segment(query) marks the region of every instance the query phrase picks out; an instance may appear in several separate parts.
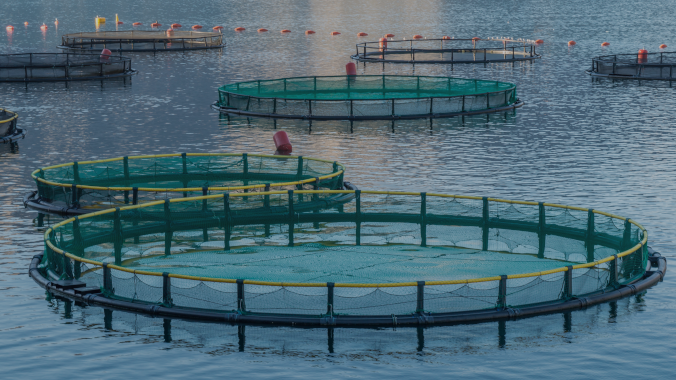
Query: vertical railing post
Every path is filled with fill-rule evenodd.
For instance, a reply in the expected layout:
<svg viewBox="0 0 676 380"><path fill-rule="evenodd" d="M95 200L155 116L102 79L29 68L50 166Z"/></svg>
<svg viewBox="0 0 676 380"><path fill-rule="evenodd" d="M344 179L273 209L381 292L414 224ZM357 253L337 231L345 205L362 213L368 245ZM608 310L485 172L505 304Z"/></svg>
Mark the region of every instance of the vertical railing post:
<svg viewBox="0 0 676 380"><path fill-rule="evenodd" d="M539 241L538 250L538 258L544 258L544 253L546 245L546 215L545 208L543 202L538 202L539 211L538 234Z"/></svg>
<svg viewBox="0 0 676 380"><path fill-rule="evenodd" d="M304 169L303 167L304 165L303 158L302 156L298 156L298 160L296 178L298 180L300 180L302 177Z"/></svg>
<svg viewBox="0 0 676 380"><path fill-rule="evenodd" d="M244 284L243 279L238 279L236 280L237 288L237 310L240 312L245 312L246 310L245 301Z"/></svg>
<svg viewBox="0 0 676 380"><path fill-rule="evenodd" d="M71 187L71 207L73 208L77 208L78 206L79 201L78 196L78 189L76 184L72 184Z"/></svg>
<svg viewBox="0 0 676 380"><path fill-rule="evenodd" d="M164 205L165 230L165 243L164 247L165 253L163 253L167 256L171 255L171 246L172 242L173 232L171 228L171 221L170 200L166 198Z"/></svg>
<svg viewBox="0 0 676 380"><path fill-rule="evenodd" d="M137 205L138 203L138 187L133 187L132 190L132 203L133 205Z"/></svg>
<svg viewBox="0 0 676 380"><path fill-rule="evenodd" d="M223 223L224 227L224 250L230 250L231 225L231 216L229 198L229 194L225 193L223 196L224 210L224 219Z"/></svg>
<svg viewBox="0 0 676 380"><path fill-rule="evenodd" d="M73 272L70 258L66 256L65 252L64 250L64 254L62 256L62 260L63 260L62 264L63 268L63 272L68 279L73 279Z"/></svg>
<svg viewBox="0 0 676 380"><path fill-rule="evenodd" d="M78 184L80 183L81 179L80 180L79 170L79 166L78 162L74 162L73 165L73 178L75 183Z"/></svg>
<svg viewBox="0 0 676 380"><path fill-rule="evenodd" d="M587 262L591 262L595 261L594 253L595 217L593 210L589 208L588 213L588 219L586 237L585 243L587 250Z"/></svg>
<svg viewBox="0 0 676 380"><path fill-rule="evenodd" d="M482 213L482 250L487 251L488 249L489 222L489 203L487 197L483 197L482 200L483 204Z"/></svg>
<svg viewBox="0 0 676 380"><path fill-rule="evenodd" d="M573 296L572 286L572 282L573 266L567 266L567 270L564 274L564 285L562 295L562 300L568 300L572 298Z"/></svg>
<svg viewBox="0 0 676 380"><path fill-rule="evenodd" d="M628 218L626 218L624 224L624 228L622 244L621 250L623 251L631 248L631 224Z"/></svg>
<svg viewBox="0 0 676 380"><path fill-rule="evenodd" d="M112 276L110 268L109 268L107 263L103 263L102 265L103 269L103 291L109 295L114 293L114 289L112 285Z"/></svg>
<svg viewBox="0 0 676 380"><path fill-rule="evenodd" d="M609 281L608 286L614 288L616 288L618 283L618 279L617 268L618 257L617 255L613 255L613 260L609 261L610 270L609 271Z"/></svg>
<svg viewBox="0 0 676 380"><path fill-rule="evenodd" d="M165 272L162 273L163 281L163 300L162 305L166 307L170 307L173 305L173 301L171 295L171 278L169 277L169 273Z"/></svg>
<svg viewBox="0 0 676 380"><path fill-rule="evenodd" d="M130 177L129 169L128 156L124 156L123 159L123 169L125 181L129 181Z"/></svg>
<svg viewBox="0 0 676 380"><path fill-rule="evenodd" d="M288 203L289 219L288 223L289 233L289 239L288 246L290 247L294 246L294 232L295 216L293 196L293 190L288 190Z"/></svg>
<svg viewBox="0 0 676 380"><path fill-rule="evenodd" d="M421 202L421 209L420 213L421 217L420 221L421 243L421 247L426 247L426 223L427 225L426 216L426 192L422 192L421 194L420 192Z"/></svg>
<svg viewBox="0 0 676 380"><path fill-rule="evenodd" d="M499 284L499 291L497 303L497 307L498 309L502 309L506 308L507 302L506 304L507 288L507 277L508 276L504 275L499 276L501 277Z"/></svg>
<svg viewBox="0 0 676 380"><path fill-rule="evenodd" d="M327 314L331 316L333 315L334 309L333 307L334 303L334 289L335 283L331 282L327 282L328 297L327 298Z"/></svg>
<svg viewBox="0 0 676 380"><path fill-rule="evenodd" d="M358 246L360 245L361 235L361 190L355 190L356 214L355 212L356 234L356 245Z"/></svg>
<svg viewBox="0 0 676 380"><path fill-rule="evenodd" d="M423 313L424 311L424 293L425 281L418 281L417 284L417 296L416 309L416 313Z"/></svg>

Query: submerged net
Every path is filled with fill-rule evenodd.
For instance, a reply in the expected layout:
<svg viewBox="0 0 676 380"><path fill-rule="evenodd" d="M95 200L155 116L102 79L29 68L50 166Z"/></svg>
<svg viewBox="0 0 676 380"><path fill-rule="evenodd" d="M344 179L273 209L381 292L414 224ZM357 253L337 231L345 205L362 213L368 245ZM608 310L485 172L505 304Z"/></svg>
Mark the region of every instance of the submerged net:
<svg viewBox="0 0 676 380"><path fill-rule="evenodd" d="M676 52L662 52L658 53L647 53L641 56L637 54L625 54L602 56L593 58L591 71L592 75L633 78L642 79L669 80L676 80Z"/></svg>
<svg viewBox="0 0 676 380"><path fill-rule="evenodd" d="M106 31L77 33L62 35L62 48L95 50L108 49L112 51L146 51L179 50L210 49L223 47L223 35L219 32L173 31L169 34L165 31L142 31Z"/></svg>
<svg viewBox="0 0 676 380"><path fill-rule="evenodd" d="M98 54L58 53L25 53L23 54L8 54L0 55L0 81L55 81L93 79L128 76L136 72L131 67L131 59L117 56L109 56L103 58Z"/></svg>
<svg viewBox="0 0 676 380"><path fill-rule="evenodd" d="M503 82L443 77L403 76L391 75L362 75L356 76L304 77L234 83L219 88L219 98L217 105L224 112L247 114L262 116L328 119L392 118L399 117L439 117L467 113L492 112L512 106L517 102L515 85Z"/></svg>
<svg viewBox="0 0 676 380"><path fill-rule="evenodd" d="M37 196L40 200L60 207L94 209L139 204L157 200L229 192L300 189L321 190L342 190L345 167L337 162L296 156L280 156L245 154L185 154L122 157L104 160L77 162L43 168L31 173L38 189ZM328 199L334 195L328 194L321 199Z"/></svg>
<svg viewBox="0 0 676 380"><path fill-rule="evenodd" d="M416 193L354 192L355 201L330 209L298 210L294 206L323 193L314 190L283 193L236 194L159 202L139 208L106 211L62 223L47 231L43 267L52 277L75 278L102 289L106 297L173 307L281 315L400 315L423 311L437 313L491 309L497 307L517 307L562 301L611 289L641 279L647 267L647 233L638 223L597 211L540 203Z"/></svg>

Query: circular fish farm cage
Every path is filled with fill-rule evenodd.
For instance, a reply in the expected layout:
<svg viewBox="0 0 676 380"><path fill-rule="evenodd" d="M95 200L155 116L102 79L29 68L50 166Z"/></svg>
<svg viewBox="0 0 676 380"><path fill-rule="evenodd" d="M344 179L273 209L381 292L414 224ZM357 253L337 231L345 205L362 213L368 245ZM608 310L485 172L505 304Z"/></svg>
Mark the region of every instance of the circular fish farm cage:
<svg viewBox="0 0 676 380"><path fill-rule="evenodd" d="M36 282L55 294L89 304L171 318L184 318L225 322L303 326L395 326L464 323L520 317L576 309L639 293L660 281L666 273L666 259L649 251L647 230L633 220L594 210L553 204L440 194L367 191L289 191L225 194L162 201L89 214L59 222L45 232L45 252L33 258L29 272ZM354 195L354 200L339 207L302 211L295 204L327 193Z"/></svg>
<svg viewBox="0 0 676 380"><path fill-rule="evenodd" d="M175 31L109 31L76 33L63 35L61 44L58 48L100 51L102 48L117 52L149 52L177 50L192 50L222 48L224 44L222 32Z"/></svg>
<svg viewBox="0 0 676 380"><path fill-rule="evenodd" d="M4 109L0 109L0 142L5 143L13 143L25 137L26 131L17 127L18 115L17 113Z"/></svg>
<svg viewBox="0 0 676 380"><path fill-rule="evenodd" d="M446 77L383 75L362 75L358 76L326 76L302 77L252 81L229 84L218 88L219 100L212 106L220 112L250 116L281 118L327 120L386 120L448 117L504 111L520 107L524 103L517 99L516 85L504 82Z"/></svg>
<svg viewBox="0 0 676 380"><path fill-rule="evenodd" d="M592 66L588 73L593 76L626 79L660 80L671 81L676 80L676 52L646 53L640 54L624 54L600 56L592 59Z"/></svg>
<svg viewBox="0 0 676 380"><path fill-rule="evenodd" d="M536 42L530 40L497 38L477 39L466 39L442 38L440 39L425 39L393 40L370 42L364 42L356 44L356 54L350 58L363 62L394 63L425 64L452 64L508 62L527 61L541 58L536 52Z"/></svg>
<svg viewBox="0 0 676 380"><path fill-rule="evenodd" d="M26 206L41 212L60 214L84 214L104 209L135 205L167 199L223 193L243 192L247 193L276 190L333 190L354 189L353 185L343 182L345 167L337 162L299 156L281 156L250 154L217 153L181 153L163 155L122 157L100 160L74 162L42 168L34 171L31 176L36 182L37 190L26 195L23 202ZM327 193L315 199L296 206L303 208L325 207L350 200L351 196Z"/></svg>
<svg viewBox="0 0 676 380"><path fill-rule="evenodd" d="M0 82L32 82L57 81L96 80L131 76L138 72L131 68L131 59L118 56L103 56L99 54L59 53L25 53L21 54L0 54Z"/></svg>

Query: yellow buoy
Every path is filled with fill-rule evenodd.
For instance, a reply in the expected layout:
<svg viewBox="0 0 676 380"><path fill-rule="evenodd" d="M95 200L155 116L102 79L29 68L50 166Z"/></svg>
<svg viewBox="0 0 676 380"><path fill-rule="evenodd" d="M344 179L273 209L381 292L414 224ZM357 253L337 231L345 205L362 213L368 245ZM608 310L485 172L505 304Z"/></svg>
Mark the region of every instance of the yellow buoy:
<svg viewBox="0 0 676 380"><path fill-rule="evenodd" d="M98 24L105 23L106 21L107 20L103 17L99 17L98 14L95 19L95 22Z"/></svg>

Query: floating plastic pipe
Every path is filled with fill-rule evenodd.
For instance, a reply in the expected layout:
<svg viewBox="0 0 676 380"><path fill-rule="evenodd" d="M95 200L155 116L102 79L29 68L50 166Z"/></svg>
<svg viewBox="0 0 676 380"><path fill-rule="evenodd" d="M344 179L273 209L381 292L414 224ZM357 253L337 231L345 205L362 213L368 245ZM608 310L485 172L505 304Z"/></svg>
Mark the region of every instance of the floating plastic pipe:
<svg viewBox="0 0 676 380"><path fill-rule="evenodd" d="M339 35L342 33L335 31L334 31L329 34L333 36L337 35Z"/></svg>
<svg viewBox="0 0 676 380"><path fill-rule="evenodd" d="M287 154L292 152L292 146L288 137L287 133L284 131L277 131L273 136L273 140L275 144L277 151L282 154Z"/></svg>
<svg viewBox="0 0 676 380"><path fill-rule="evenodd" d="M306 30L305 33L306 35L315 34L316 32L312 30Z"/></svg>
<svg viewBox="0 0 676 380"><path fill-rule="evenodd" d="M268 32L268 29L262 28L260 28L256 31L261 32Z"/></svg>
<svg viewBox="0 0 676 380"><path fill-rule="evenodd" d="M604 42L600 45L602 46L606 47L604 46L608 46L611 44L608 42Z"/></svg>
<svg viewBox="0 0 676 380"><path fill-rule="evenodd" d="M238 32L244 31L247 29L243 27L237 27L233 29Z"/></svg>
<svg viewBox="0 0 676 380"><path fill-rule="evenodd" d="M350 62L346 64L346 73L348 76L352 76L357 75L355 63L351 62Z"/></svg>

